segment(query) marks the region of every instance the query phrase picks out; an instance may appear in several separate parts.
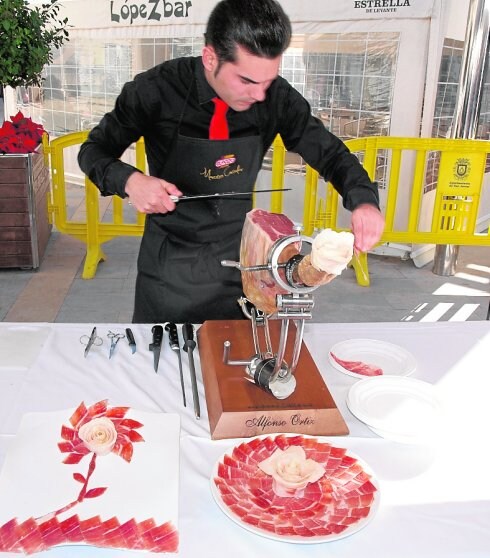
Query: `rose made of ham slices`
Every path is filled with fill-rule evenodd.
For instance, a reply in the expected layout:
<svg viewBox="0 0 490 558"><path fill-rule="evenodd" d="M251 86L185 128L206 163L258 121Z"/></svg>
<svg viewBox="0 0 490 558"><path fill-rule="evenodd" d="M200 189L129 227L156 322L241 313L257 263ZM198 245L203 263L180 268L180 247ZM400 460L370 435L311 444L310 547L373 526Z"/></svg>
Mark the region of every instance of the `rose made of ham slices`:
<svg viewBox="0 0 490 558"><path fill-rule="evenodd" d="M299 446L292 446L284 450L278 449L268 458L258 464L259 468L267 474L272 476L273 480L273 489L276 494L283 497L290 496L301 496L305 487L310 483L318 481L325 473L325 468L315 461L311 459L307 459L306 454L303 448Z"/></svg>
<svg viewBox="0 0 490 558"><path fill-rule="evenodd" d="M113 422L108 417L101 417L99 418L95 418L82 425L78 431L78 435L88 449L96 454L101 456L108 455L112 450L116 442L117 436L117 432Z"/></svg>
<svg viewBox="0 0 490 558"><path fill-rule="evenodd" d="M311 264L317 269L335 275L339 275L345 269L352 258L353 254L354 236L352 233L343 231L337 232L330 229L323 229L314 239L312 244L311 259Z"/></svg>

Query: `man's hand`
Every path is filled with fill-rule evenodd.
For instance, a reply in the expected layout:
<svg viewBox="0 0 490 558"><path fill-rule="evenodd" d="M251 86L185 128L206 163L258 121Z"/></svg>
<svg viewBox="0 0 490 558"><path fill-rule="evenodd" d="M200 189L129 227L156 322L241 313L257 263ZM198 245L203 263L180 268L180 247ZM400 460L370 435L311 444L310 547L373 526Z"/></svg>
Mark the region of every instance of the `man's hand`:
<svg viewBox="0 0 490 558"><path fill-rule="evenodd" d="M384 218L379 210L374 205L368 204L362 204L353 210L351 221L351 228L355 238L354 243L354 249L356 253L362 252L366 252L375 246L381 237L383 232L385 223Z"/></svg>
<svg viewBox="0 0 490 558"><path fill-rule="evenodd" d="M128 179L125 187L125 191L129 198L130 203L135 207L137 211L147 214L158 213L166 213L175 210L175 202L171 200L170 195L180 196L182 193L175 185L155 177L145 175L139 172L134 172Z"/></svg>

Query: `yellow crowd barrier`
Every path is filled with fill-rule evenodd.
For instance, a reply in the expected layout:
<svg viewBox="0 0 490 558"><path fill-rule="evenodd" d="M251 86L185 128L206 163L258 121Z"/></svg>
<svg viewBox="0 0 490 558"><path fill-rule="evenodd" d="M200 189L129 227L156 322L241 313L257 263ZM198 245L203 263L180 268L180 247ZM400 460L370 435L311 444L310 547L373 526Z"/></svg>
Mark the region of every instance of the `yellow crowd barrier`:
<svg viewBox="0 0 490 558"><path fill-rule="evenodd" d="M468 245L490 245L490 231L483 233L477 231L477 221L479 216L482 191L484 186L485 170L489 171L490 142L481 140L426 138L407 138L386 136L361 138L345 141L350 150L357 155L372 180L378 180L380 172L384 176L386 192L384 215L386 224L380 243L439 244ZM304 234L311 235L315 229L331 228L335 230L342 230L338 223L338 218L341 201L331 184L325 184L312 169L307 169L305 185L304 224ZM353 259L352 263L359 285L369 286L367 254L363 253Z"/></svg>
<svg viewBox="0 0 490 558"><path fill-rule="evenodd" d="M67 180L65 170L65 150L71 147L81 145L87 137L88 131L71 133L54 139L49 143L44 141L44 153L50 157L51 165L52 187L50 198L48 202L48 209L52 222L61 233L68 234L77 238L86 244L86 256L82 276L86 280L95 276L99 262L107 259L101 247L106 242L116 237L125 236L139 236L143 234L145 217L143 213L136 212L135 222L126 222L124 209L128 202L115 195L108 198L101 198L99 189L85 176L85 214L74 219L69 217L67 213ZM272 168L272 183L271 188L278 190L284 188L284 157L278 148L277 155L274 156ZM134 146L135 152L135 166L142 171L146 171L146 159L144 143L141 138ZM277 213L281 213L283 204L283 192L278 191L271 194L270 199L270 211ZM100 206L105 201L110 207L112 215L110 222L101 220ZM275 144L282 145L282 140L276 139Z"/></svg>
<svg viewBox="0 0 490 558"><path fill-rule="evenodd" d="M381 168L385 179L386 194L385 211L386 227L380 243L390 242L418 244L490 245L489 233L477 233L476 227L485 171L490 150L490 142L475 140L461 140L429 138L401 138L388 136L360 138L345 142L350 150L358 156L373 181L377 179ZM86 139L88 132L75 132L44 143L45 152L51 159L52 188L49 206L52 221L60 232L71 235L86 243L87 253L82 276L86 279L94 278L99 262L106 259L101 245L118 236L142 236L145 215L137 213L133 222L126 222L124 209L127 202L118 197L101 198L99 191L89 179L85 177L85 218L70 219L67 215L65 164L65 149L79 145ZM340 199L333 187L319 179L318 173L306 165L303 216L303 233L310 236L318 229L346 230L348 226L339 226ZM273 145L271 189L282 189L285 184L285 147L279 135ZM361 254L352 261L358 283L364 286L369 286L367 254ZM134 146L136 166L144 172L147 167L143 140L139 140ZM276 192L271 195L270 210L277 213L282 212L283 192ZM111 206L111 220L101 219L99 206L103 201ZM421 218L422 207L432 215L428 227ZM398 209L409 208L406 219L397 218Z"/></svg>

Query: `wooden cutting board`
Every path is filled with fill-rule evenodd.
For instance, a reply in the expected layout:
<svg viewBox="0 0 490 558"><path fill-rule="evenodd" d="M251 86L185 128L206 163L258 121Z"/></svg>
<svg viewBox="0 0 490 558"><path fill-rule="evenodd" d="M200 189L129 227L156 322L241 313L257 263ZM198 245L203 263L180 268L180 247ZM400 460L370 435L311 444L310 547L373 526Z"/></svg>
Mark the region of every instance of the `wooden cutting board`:
<svg viewBox="0 0 490 558"><path fill-rule="evenodd" d="M246 380L245 366L232 366L223 364L223 345L226 340L231 342L230 360L248 360L255 354L250 320L238 320L236 321L207 321L199 329L197 334L200 358L212 439L250 437L263 434L288 432L315 435L344 435L350 432L336 405L305 344L303 342L295 376L297 384L294 393L286 399L280 400ZM281 322L277 320L269 321L273 351L277 351ZM289 328L289 333L285 361L290 363L296 328L291 324Z"/></svg>

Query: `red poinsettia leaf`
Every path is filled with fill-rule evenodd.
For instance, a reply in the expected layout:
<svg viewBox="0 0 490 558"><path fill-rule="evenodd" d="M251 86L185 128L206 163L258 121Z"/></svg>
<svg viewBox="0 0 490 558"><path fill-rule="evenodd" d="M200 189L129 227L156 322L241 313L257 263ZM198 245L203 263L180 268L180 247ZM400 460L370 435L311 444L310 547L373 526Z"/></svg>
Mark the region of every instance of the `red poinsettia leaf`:
<svg viewBox="0 0 490 558"><path fill-rule="evenodd" d="M99 496L103 494L107 489L107 487L96 487L98 488L93 488L87 491L86 495L85 493L85 498L94 498Z"/></svg>
<svg viewBox="0 0 490 558"><path fill-rule="evenodd" d="M129 410L129 407L114 407L110 409L109 408L105 415L106 417L111 418L123 418L128 410Z"/></svg>
<svg viewBox="0 0 490 558"><path fill-rule="evenodd" d="M77 436L77 432L73 429L65 425L63 425L61 429L61 435L62 439L69 441L73 441Z"/></svg>
<svg viewBox="0 0 490 558"><path fill-rule="evenodd" d="M57 444L61 453L68 453L73 451L74 449L73 444L70 442L61 442Z"/></svg>
<svg viewBox="0 0 490 558"><path fill-rule="evenodd" d="M63 461L64 464L78 464L84 456L86 454L70 453Z"/></svg>
<svg viewBox="0 0 490 558"><path fill-rule="evenodd" d="M72 415L69 420L73 427L77 429L77 426L80 422L86 415L87 413L87 409L83 401L81 403Z"/></svg>
<svg viewBox="0 0 490 558"><path fill-rule="evenodd" d="M82 474L78 473L74 473L73 476L74 479L79 482L83 484L84 482L85 484L85 478Z"/></svg>
<svg viewBox="0 0 490 558"><path fill-rule="evenodd" d="M17 111L19 112L14 116L13 115L10 119L13 123L17 123L21 121L25 118L22 112L21 111Z"/></svg>
<svg viewBox="0 0 490 558"><path fill-rule="evenodd" d="M128 432L128 436L132 443L133 442L140 442L144 441L144 439L141 435L141 434L133 430L131 430Z"/></svg>
<svg viewBox="0 0 490 558"><path fill-rule="evenodd" d="M108 404L108 400L106 399L107 400L102 400L92 405L87 408L87 414L90 420L96 417L98 417L106 414Z"/></svg>

